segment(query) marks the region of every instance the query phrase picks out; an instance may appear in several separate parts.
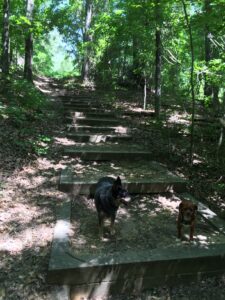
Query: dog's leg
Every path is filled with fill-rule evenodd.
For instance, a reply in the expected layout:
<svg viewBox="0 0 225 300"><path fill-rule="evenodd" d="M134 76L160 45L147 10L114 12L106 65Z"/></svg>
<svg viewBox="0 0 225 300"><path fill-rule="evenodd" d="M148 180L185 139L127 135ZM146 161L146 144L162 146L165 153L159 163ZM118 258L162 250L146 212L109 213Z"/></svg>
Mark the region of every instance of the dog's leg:
<svg viewBox="0 0 225 300"><path fill-rule="evenodd" d="M193 239L194 234L195 224L193 221L190 226L190 241L194 240Z"/></svg>
<svg viewBox="0 0 225 300"><path fill-rule="evenodd" d="M181 239L182 235L182 225L179 221L177 224L178 238Z"/></svg>
<svg viewBox="0 0 225 300"><path fill-rule="evenodd" d="M111 216L111 218L110 231L111 235L115 235L114 222L115 224L115 215Z"/></svg>
<svg viewBox="0 0 225 300"><path fill-rule="evenodd" d="M102 214L100 213L98 213L99 228L99 233L100 237L103 237L103 224L104 226L103 222L104 224L104 219Z"/></svg>

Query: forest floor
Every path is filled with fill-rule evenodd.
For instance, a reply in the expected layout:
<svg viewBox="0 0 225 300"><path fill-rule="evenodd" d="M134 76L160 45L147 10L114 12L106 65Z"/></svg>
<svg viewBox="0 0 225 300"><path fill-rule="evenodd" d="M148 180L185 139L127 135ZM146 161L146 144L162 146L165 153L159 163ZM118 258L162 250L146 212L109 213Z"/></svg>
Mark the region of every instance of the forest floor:
<svg viewBox="0 0 225 300"><path fill-rule="evenodd" d="M18 136L19 130L4 121L0 120L0 256L0 300L29 300L36 299L51 300L55 299L55 288L46 283L46 277L54 226L55 225L57 205L67 197L57 189L57 182L60 172L68 163L62 156L62 149L65 142L64 135L65 125L63 121L62 104L58 98L51 98L51 106L54 113L54 117L41 124L33 124L33 126L42 127L44 133L51 137L50 147L46 154L40 155L26 155L17 148L12 146L11 141ZM190 179L189 189L192 194L215 210L221 217L225 216L225 207L224 198L225 192L224 159L220 154L224 149L217 150L217 145L220 133L218 124L214 125L209 122L207 126L200 124L196 130L194 164L191 169L188 164L189 144L190 136L187 126L190 122L190 117L188 109L182 105L178 107L163 106L163 120L159 123L147 116L132 118L133 124L138 127L137 140L155 150L156 156L159 161L167 164L168 168L174 172ZM225 276L217 276L203 280L199 282L171 287L161 287L152 289L138 296L116 295L108 298L112 300L150 299L159 300L192 299L225 299ZM117 108L136 111L141 110L141 95L123 91L114 94L114 104ZM47 94L53 95L55 89L54 82L40 77L35 84Z"/></svg>

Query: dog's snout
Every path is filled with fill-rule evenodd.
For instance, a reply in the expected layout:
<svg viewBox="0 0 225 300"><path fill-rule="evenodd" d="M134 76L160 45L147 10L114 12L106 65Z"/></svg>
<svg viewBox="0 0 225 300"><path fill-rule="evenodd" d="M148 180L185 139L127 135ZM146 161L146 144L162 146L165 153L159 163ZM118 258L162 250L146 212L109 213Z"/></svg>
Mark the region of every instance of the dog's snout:
<svg viewBox="0 0 225 300"><path fill-rule="evenodd" d="M129 194L127 194L123 197L122 198L123 201L121 201L125 204L128 204L131 200L131 198Z"/></svg>

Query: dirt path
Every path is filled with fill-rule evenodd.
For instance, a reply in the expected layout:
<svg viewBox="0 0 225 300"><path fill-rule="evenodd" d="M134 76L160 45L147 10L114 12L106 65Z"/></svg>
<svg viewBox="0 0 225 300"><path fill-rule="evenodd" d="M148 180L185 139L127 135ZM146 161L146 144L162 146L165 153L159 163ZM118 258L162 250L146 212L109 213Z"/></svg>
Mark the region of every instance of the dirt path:
<svg viewBox="0 0 225 300"><path fill-rule="evenodd" d="M59 108L61 103L54 100L53 107L55 111L55 121L50 124L46 131L54 138L49 152L46 156L29 158L19 157L19 153L12 149L5 143L1 149L0 190L0 295L0 299L19 299L23 300L38 299L52 299L52 287L46 284L46 276L53 231L55 223L55 210L58 203L64 200L65 195L57 190L57 177L60 171L63 167L63 161L60 160L61 147L58 141L61 137L61 130L63 129L62 120ZM43 83L38 80L37 84L50 93L52 89L48 82Z"/></svg>

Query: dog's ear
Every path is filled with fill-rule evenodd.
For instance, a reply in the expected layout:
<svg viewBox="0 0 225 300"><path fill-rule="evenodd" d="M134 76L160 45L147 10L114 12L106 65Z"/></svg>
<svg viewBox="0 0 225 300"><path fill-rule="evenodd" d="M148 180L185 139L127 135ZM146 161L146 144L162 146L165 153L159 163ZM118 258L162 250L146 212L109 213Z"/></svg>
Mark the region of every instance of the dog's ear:
<svg viewBox="0 0 225 300"><path fill-rule="evenodd" d="M122 184L121 181L120 177L118 176L115 182L116 185L121 185Z"/></svg>
<svg viewBox="0 0 225 300"><path fill-rule="evenodd" d="M183 206L183 202L182 201L179 205L179 211L182 210Z"/></svg>
<svg viewBox="0 0 225 300"><path fill-rule="evenodd" d="M121 180L119 176L118 176L116 180L114 182L112 186L112 189L113 193L117 193L119 188L121 187Z"/></svg>

